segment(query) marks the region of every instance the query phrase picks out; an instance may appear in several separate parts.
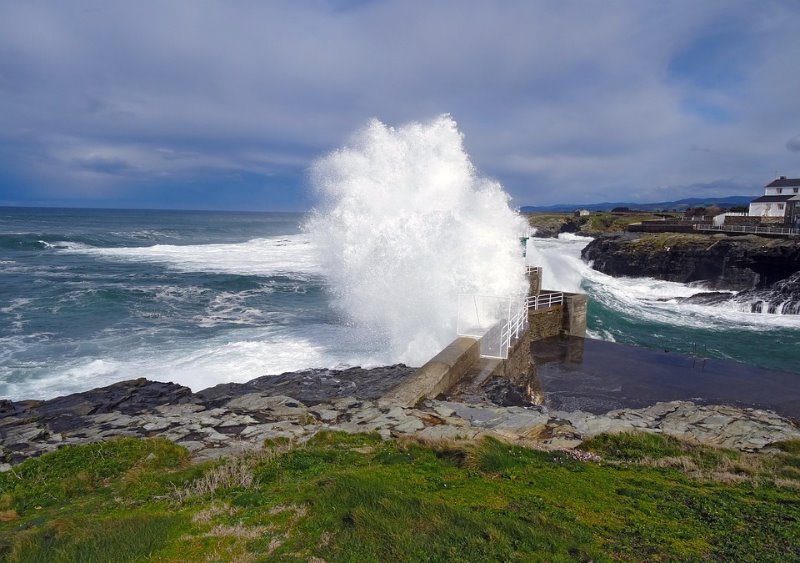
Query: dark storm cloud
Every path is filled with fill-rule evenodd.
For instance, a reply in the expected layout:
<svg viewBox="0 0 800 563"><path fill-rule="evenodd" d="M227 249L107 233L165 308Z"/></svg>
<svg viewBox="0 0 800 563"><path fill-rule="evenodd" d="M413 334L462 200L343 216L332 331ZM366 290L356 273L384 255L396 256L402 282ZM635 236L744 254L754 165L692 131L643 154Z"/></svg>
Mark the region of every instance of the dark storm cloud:
<svg viewBox="0 0 800 563"><path fill-rule="evenodd" d="M539 2L405 2L401 1L221 2L183 0L170 2L4 2L0 7L0 166L22 180L13 184L44 199L126 196L156 184L180 186L221 178L229 190L239 189L245 207L262 179L272 185L282 177L294 188L276 194L286 205L307 200L297 186L312 159L337 147L372 116L394 125L450 112L459 122L468 149L480 170L501 180L519 203L640 199L677 187L728 181L733 191L763 184L776 169L796 174L792 151L800 115L796 99L800 77L786 71L800 56L796 34L800 17L790 2ZM248 178L236 189L231 178Z"/></svg>

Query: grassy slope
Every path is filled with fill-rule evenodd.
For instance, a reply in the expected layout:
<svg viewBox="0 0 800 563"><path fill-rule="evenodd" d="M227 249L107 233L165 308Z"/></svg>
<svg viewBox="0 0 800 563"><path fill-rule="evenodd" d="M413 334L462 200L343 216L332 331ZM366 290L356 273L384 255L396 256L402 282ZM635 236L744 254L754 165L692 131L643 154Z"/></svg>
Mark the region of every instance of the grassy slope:
<svg viewBox="0 0 800 563"><path fill-rule="evenodd" d="M577 461L568 454L539 452L488 440L476 445L424 445L413 442L383 442L375 435L321 434L303 448L274 443L261 454L217 464L189 465L185 450L162 440L121 439L101 444L68 448L22 464L0 476L0 559L11 561L180 561L220 560L351 561L419 560L445 561L574 560L668 560L707 559L776 561L800 558L800 444L787 444L785 453L751 455L689 446L659 436L635 434L595 438L583 446L602 455L605 461Z"/></svg>
<svg viewBox="0 0 800 563"><path fill-rule="evenodd" d="M548 231L558 232L562 225L569 222L575 222L579 224L579 229L578 233L587 236L595 236L606 233L623 232L629 224L650 220L657 220L661 215L646 212L617 214L606 212L597 212L585 217L575 217L571 214L545 213L528 214L529 225Z"/></svg>

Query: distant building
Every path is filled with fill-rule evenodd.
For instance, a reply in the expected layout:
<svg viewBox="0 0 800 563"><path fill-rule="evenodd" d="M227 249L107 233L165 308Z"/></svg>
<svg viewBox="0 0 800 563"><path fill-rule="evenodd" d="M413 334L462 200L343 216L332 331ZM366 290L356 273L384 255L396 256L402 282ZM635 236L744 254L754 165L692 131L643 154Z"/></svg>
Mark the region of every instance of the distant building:
<svg viewBox="0 0 800 563"><path fill-rule="evenodd" d="M782 176L766 185L764 195L755 199L750 203L748 216L759 217L770 222L780 222L788 226L800 227L800 178L789 178Z"/></svg>
<svg viewBox="0 0 800 563"><path fill-rule="evenodd" d="M581 210L577 210L574 212L574 216L579 217L588 216L590 215L590 211L586 209L579 209Z"/></svg>

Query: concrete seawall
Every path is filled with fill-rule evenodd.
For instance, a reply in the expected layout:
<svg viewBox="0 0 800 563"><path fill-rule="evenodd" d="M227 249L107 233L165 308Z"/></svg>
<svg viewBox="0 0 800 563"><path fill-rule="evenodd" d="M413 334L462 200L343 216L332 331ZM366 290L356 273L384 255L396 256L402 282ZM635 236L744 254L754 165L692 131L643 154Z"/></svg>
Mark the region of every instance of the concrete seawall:
<svg viewBox="0 0 800 563"><path fill-rule="evenodd" d="M472 338L459 337L428 362L421 367L410 377L383 397L384 400L408 407L415 406L421 399L432 398L448 391L452 387L480 360L480 340Z"/></svg>
<svg viewBox="0 0 800 563"><path fill-rule="evenodd" d="M560 335L585 337L587 300L584 294L564 293L564 303L541 309L529 309L528 314L528 327L512 345L506 360L485 360L480 357L480 340L466 337L457 338L406 380L383 396L383 400L408 407L412 407L424 399L431 399L448 392L460 383L473 370L483 371L489 377L481 376L481 383L495 377L502 377L518 384L529 386L531 361L530 356L530 344L535 341ZM538 280L532 280L532 287L539 293Z"/></svg>

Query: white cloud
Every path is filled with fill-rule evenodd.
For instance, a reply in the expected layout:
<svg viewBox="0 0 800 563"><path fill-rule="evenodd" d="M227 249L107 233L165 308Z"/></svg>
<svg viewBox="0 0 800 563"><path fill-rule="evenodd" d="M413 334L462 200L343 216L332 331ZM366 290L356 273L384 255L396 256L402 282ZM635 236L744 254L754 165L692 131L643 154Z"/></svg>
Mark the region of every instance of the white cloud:
<svg viewBox="0 0 800 563"><path fill-rule="evenodd" d="M187 0L171 2L4 2L0 8L0 164L29 175L46 174L74 181L130 186L157 178L180 178L235 171L267 175L279 172L300 175L314 158L335 148L372 116L396 124L452 112L465 135L467 148L482 171L500 179L520 204L586 201L600 193L617 200L633 193L669 197L670 186L691 186L732 179L740 192L762 184L777 169L800 172L796 156L800 75L790 72L800 57L796 36L800 15L790 2L558 2L406 2L395 0L342 6L335 2L225 3ZM741 42L723 78L732 84L708 85L691 63L711 51L726 55L725 33Z"/></svg>

